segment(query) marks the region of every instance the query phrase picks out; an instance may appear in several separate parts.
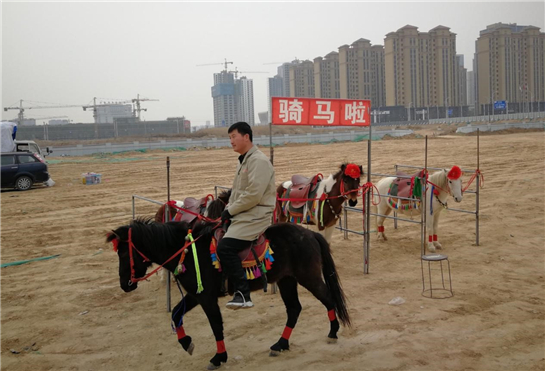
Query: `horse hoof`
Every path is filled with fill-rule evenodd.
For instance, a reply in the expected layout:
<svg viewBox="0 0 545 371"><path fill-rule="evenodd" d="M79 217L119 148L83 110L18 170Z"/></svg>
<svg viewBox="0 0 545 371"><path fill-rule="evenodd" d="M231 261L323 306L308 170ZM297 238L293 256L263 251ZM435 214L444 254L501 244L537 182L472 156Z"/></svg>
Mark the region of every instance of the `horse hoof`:
<svg viewBox="0 0 545 371"><path fill-rule="evenodd" d="M338 340L337 338L327 338L327 343L330 344L336 344Z"/></svg>
<svg viewBox="0 0 545 371"><path fill-rule="evenodd" d="M220 368L221 366L221 364L217 366L213 365L215 364L209 363L208 367L207 365L207 370L215 370Z"/></svg>
<svg viewBox="0 0 545 371"><path fill-rule="evenodd" d="M188 346L187 353L190 355L192 355L193 352L195 347L194 343L190 343L189 348Z"/></svg>
<svg viewBox="0 0 545 371"><path fill-rule="evenodd" d="M269 356L271 357L275 357L279 356L281 352L280 351L270 350Z"/></svg>
<svg viewBox="0 0 545 371"><path fill-rule="evenodd" d="M429 252L434 253L436 252L436 250L435 246L431 245L428 245L428 248Z"/></svg>

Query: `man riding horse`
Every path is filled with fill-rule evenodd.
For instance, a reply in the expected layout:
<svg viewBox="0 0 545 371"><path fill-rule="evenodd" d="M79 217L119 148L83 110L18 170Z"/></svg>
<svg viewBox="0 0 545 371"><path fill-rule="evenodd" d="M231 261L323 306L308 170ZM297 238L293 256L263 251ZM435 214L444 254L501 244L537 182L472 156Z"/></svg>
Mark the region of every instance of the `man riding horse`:
<svg viewBox="0 0 545 371"><path fill-rule="evenodd" d="M233 299L227 303L227 308L234 309L254 307L250 297L250 288L238 253L247 248L270 226L276 199L275 188L275 174L274 169L268 158L252 143L253 137L251 126L244 122L237 122L228 129L228 133L233 150L240 154L237 168L228 205L222 214L222 222L229 224L226 234L217 245L217 254L225 272L233 283L235 293Z"/></svg>

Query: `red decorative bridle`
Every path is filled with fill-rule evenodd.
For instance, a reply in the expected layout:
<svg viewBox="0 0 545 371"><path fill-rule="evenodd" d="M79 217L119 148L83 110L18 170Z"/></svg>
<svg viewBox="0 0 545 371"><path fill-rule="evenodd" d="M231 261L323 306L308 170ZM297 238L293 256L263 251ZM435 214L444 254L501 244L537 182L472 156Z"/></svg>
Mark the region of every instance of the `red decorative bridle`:
<svg viewBox="0 0 545 371"><path fill-rule="evenodd" d="M135 278L134 257L133 249L139 254L141 255L145 262L151 262L151 260L138 250L132 241L132 228L129 228L127 244L129 245L129 254L130 262L131 276L128 285L130 286L134 283L145 280L162 268L171 261L177 256L181 254L185 258L185 253L188 246L197 241L201 236L198 237L192 241L191 240L187 241L181 249L180 249L162 264L155 269L151 272L140 278ZM119 240L115 239L111 241L113 245L114 251L117 252L118 248ZM217 228L221 223L220 221L219 224L213 228ZM188 231L188 236L191 234L191 230Z"/></svg>

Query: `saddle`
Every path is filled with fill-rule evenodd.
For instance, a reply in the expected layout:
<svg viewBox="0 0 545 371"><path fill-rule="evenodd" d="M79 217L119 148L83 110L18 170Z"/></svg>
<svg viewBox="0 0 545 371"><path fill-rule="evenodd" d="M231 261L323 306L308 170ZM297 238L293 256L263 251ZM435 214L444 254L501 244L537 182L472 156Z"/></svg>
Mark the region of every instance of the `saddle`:
<svg viewBox="0 0 545 371"><path fill-rule="evenodd" d="M208 202L209 196L206 196L199 200L192 197L188 197L184 199L183 204L183 209L189 210L191 212L186 212L183 210L177 209L176 215L174 217L173 221L183 221L191 223L197 218L197 215L202 215L206 207Z"/></svg>
<svg viewBox="0 0 545 371"><path fill-rule="evenodd" d="M242 266L245 271L247 280L251 280L256 279L261 277L264 283L264 291L266 292L267 285L266 272L271 269L272 263L275 260L272 256L273 252L269 245L269 242L262 233L249 247L239 252L238 255L242 263ZM213 239L210 248L213 264L218 270L221 270L221 265L216 253L217 246L225 234L225 229L219 228L215 230Z"/></svg>
<svg viewBox="0 0 545 371"><path fill-rule="evenodd" d="M426 181L425 170L421 170L411 176L411 175L401 172L397 172L396 175L401 176L410 176L410 178L398 177L392 182L388 191L388 195L399 197L410 198L413 200L406 200L388 197L388 202L393 208L406 210L413 209L418 209L418 204L422 197L422 184Z"/></svg>
<svg viewBox="0 0 545 371"><path fill-rule="evenodd" d="M310 194L317 190L319 184L323 178L322 174L318 174L313 177L309 178L301 175L293 175L291 180L293 184L289 188L289 198L300 199L308 199ZM289 201L293 209L298 209L303 207L307 201Z"/></svg>

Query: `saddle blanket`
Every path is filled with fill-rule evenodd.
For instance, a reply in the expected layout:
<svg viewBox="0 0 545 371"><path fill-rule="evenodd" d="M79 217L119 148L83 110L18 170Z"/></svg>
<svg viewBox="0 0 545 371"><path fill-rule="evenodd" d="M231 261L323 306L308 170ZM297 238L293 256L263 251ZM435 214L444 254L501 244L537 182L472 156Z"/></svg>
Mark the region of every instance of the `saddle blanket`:
<svg viewBox="0 0 545 371"><path fill-rule="evenodd" d="M274 253L270 246L268 241L262 233L257 240L253 241L250 247L242 251L238 254L242 262L242 266L245 270L247 280L252 280L261 277L262 273L264 274L271 269L274 260L273 256ZM210 245L210 252L213 266L221 272L221 264L216 252L218 243L222 239L225 232L223 229L218 228L215 232ZM253 248L258 258L259 265L252 252L252 248Z"/></svg>

